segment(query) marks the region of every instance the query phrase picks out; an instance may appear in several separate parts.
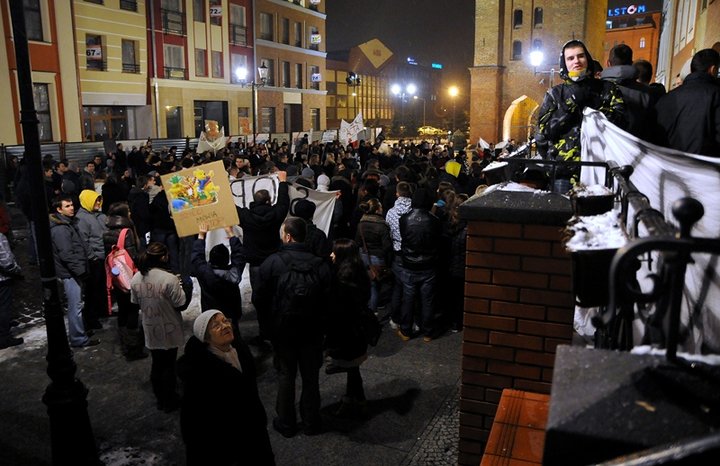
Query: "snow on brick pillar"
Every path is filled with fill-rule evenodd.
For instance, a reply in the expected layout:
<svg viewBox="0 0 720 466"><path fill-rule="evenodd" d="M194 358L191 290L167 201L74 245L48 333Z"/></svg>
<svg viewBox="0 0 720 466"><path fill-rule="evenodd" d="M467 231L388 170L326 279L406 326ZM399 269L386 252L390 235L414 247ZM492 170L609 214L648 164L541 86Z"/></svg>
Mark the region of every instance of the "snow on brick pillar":
<svg viewBox="0 0 720 466"><path fill-rule="evenodd" d="M467 202L460 208L460 215L468 221L461 398L460 403L459 464L476 466L480 462L503 388L509 388L549 394L556 346L571 342L574 305L572 293L571 260L561 244L561 231L572 214L570 200L556 194L497 190Z"/></svg>

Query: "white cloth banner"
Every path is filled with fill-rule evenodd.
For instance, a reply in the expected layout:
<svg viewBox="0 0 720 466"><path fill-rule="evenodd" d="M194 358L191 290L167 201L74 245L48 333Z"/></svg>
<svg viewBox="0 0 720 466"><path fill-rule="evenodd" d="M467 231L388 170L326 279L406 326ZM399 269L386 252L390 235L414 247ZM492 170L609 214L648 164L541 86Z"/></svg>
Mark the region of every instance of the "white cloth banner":
<svg viewBox="0 0 720 466"><path fill-rule="evenodd" d="M660 211L667 221L677 224L672 213L672 204L681 197L693 197L703 204L706 212L691 233L695 237L720 238L720 211L716 204L720 199L720 159L686 153L658 146L639 139L610 123L602 113L591 109L585 109L581 137L582 150L581 157L582 161L613 161L620 166L629 165L634 169L630 179L640 192L647 196L652 207ZM689 328L691 333L684 347L685 351L698 353L702 350L720 354L720 277L718 273L718 257L707 254L693 254L694 264L688 264L682 308L682 325ZM586 184L604 184L606 170L584 167L581 172L581 183ZM634 219L634 212L629 211L628 223ZM639 274L646 275L647 269L644 265Z"/></svg>
<svg viewBox="0 0 720 466"><path fill-rule="evenodd" d="M361 111L356 116L352 123L348 123L342 119L341 122L338 139L339 139L340 143L345 145L354 142L358 140L358 133L364 130L364 125Z"/></svg>

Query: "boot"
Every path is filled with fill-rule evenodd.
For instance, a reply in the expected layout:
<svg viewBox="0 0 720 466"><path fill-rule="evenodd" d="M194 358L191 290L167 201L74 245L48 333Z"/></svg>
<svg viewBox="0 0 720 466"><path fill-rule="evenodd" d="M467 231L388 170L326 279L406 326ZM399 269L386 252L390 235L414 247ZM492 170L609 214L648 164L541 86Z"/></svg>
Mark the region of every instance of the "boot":
<svg viewBox="0 0 720 466"><path fill-rule="evenodd" d="M130 329L126 327L127 343L127 353L125 354L126 360L131 361L143 359L149 356L145 351L144 346L144 335L141 328Z"/></svg>

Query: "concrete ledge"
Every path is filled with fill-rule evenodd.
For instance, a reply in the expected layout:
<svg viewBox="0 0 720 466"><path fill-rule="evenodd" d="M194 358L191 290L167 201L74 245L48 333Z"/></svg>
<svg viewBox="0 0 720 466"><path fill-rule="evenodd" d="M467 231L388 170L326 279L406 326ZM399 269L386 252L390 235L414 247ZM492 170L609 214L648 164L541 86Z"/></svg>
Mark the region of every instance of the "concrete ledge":
<svg viewBox="0 0 720 466"><path fill-rule="evenodd" d="M569 199L556 193L542 192L504 191L496 189L489 193L471 198L459 207L459 215L466 220L480 220L498 222L517 223L541 225L564 225L572 215L572 207Z"/></svg>

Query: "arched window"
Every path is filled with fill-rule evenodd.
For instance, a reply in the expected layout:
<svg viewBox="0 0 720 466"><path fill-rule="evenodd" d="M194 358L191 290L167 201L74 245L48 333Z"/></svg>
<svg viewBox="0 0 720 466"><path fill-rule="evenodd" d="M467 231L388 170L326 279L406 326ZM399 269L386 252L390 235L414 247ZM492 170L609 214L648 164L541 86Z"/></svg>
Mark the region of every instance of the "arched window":
<svg viewBox="0 0 720 466"><path fill-rule="evenodd" d="M512 54L512 60L521 60L522 58L522 42L520 41L513 41Z"/></svg>
<svg viewBox="0 0 720 466"><path fill-rule="evenodd" d="M543 8L539 7L535 7L534 12L533 23L534 27L541 27L543 23Z"/></svg>
<svg viewBox="0 0 720 466"><path fill-rule="evenodd" d="M523 20L523 11L520 9L516 9L515 11L514 9L513 20L513 26L514 28L518 28L522 26Z"/></svg>
<svg viewBox="0 0 720 466"><path fill-rule="evenodd" d="M641 48L641 49L646 47L646 40L643 36L642 38L641 36L639 44L639 48Z"/></svg>

